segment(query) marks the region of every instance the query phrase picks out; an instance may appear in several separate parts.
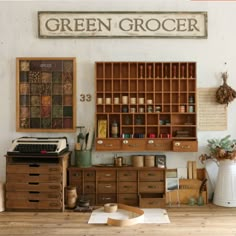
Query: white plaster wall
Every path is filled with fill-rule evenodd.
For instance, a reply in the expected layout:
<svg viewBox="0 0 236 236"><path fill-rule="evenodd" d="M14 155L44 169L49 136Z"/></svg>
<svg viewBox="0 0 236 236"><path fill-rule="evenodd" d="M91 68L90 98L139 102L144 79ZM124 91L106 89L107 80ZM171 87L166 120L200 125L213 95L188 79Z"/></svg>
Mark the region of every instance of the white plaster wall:
<svg viewBox="0 0 236 236"><path fill-rule="evenodd" d="M94 125L94 95L92 102L81 103L78 98L81 93L89 93L94 94L94 61L105 61L113 60L124 61L196 61L198 65L197 70L198 76L197 87L217 87L221 84L220 73L227 70L229 74L228 83L236 90L236 56L235 51L236 33L234 25L236 21L236 2L196 2L189 0L119 0L115 1L107 0L52 1L0 1L0 96L0 181L5 181L5 155L13 139L23 136L45 136L45 133L17 133L15 125L16 106L15 101L15 57L77 57L77 125ZM160 39L156 38L142 39L39 39L37 35L37 11L208 11L208 39ZM228 108L228 129L224 131L198 132L199 148L199 153L166 153L168 168L181 167L186 167L186 160L198 160L199 155L206 151L206 140L215 137L220 137L230 134L234 139L236 135L235 116L236 112L236 100ZM113 153L93 153L93 163L112 162ZM71 150L74 146L75 134L58 133L58 136L64 135L68 137ZM56 136L53 132L47 136ZM127 153L125 157L131 155Z"/></svg>

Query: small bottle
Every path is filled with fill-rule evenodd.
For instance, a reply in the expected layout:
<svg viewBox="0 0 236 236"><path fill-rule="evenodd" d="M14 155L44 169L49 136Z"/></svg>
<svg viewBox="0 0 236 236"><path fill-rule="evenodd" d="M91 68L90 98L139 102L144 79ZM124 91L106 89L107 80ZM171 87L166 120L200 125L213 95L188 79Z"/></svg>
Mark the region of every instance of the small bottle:
<svg viewBox="0 0 236 236"><path fill-rule="evenodd" d="M111 131L111 135L113 138L117 138L118 136L118 123L114 120L112 123Z"/></svg>

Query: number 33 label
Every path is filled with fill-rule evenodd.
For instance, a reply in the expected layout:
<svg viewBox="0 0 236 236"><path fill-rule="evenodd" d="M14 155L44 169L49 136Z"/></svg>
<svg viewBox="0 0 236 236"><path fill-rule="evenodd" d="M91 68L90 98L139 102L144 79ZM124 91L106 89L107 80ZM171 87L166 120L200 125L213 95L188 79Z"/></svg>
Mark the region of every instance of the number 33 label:
<svg viewBox="0 0 236 236"><path fill-rule="evenodd" d="M80 97L80 101L82 102L86 102L84 101L89 102L90 102L92 97L91 94L81 94Z"/></svg>

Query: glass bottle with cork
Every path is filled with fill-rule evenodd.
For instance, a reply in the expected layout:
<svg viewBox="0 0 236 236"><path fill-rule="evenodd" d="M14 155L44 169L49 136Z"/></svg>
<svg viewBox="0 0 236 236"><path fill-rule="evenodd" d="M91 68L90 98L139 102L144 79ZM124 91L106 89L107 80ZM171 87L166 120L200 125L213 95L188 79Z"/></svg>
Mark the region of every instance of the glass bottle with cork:
<svg viewBox="0 0 236 236"><path fill-rule="evenodd" d="M112 124L111 125L111 137L114 138L118 138L119 128L119 126L116 120L113 120Z"/></svg>

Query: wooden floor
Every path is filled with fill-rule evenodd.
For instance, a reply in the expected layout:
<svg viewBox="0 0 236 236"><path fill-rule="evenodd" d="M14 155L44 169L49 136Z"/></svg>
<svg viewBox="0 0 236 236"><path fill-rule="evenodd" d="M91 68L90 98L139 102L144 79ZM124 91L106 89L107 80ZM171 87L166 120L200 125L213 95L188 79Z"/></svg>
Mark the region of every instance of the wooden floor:
<svg viewBox="0 0 236 236"><path fill-rule="evenodd" d="M145 236L149 235L162 236L197 236L195 235L208 236L236 236L236 208L225 208L212 205L206 205L208 206L197 207L199 206L190 207L186 206L167 208L167 210L171 223L169 224L140 224L132 226L118 227L103 225L87 225L90 213L66 212L61 213L37 212L0 212L0 235L18 235L51 236L55 235L64 236L70 236L74 235L79 236L93 236L97 235L106 236L116 235L129 236Z"/></svg>

